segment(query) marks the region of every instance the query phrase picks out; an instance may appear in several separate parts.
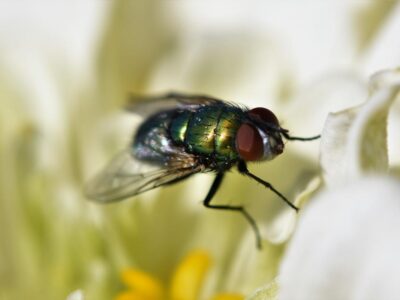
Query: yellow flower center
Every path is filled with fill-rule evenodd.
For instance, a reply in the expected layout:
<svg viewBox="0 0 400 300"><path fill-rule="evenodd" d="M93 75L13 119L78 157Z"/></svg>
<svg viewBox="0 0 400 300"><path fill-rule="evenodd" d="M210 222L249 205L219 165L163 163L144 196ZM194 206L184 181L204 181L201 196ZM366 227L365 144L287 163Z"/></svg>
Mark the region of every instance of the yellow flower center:
<svg viewBox="0 0 400 300"><path fill-rule="evenodd" d="M198 298L200 289L204 280L206 274L210 267L211 263L211 259L207 253L201 250L197 250L190 253L181 263L178 267L172 279L170 290L170 300L195 300Z"/></svg>
<svg viewBox="0 0 400 300"><path fill-rule="evenodd" d="M167 299L172 300L196 300L199 298L201 289L211 266L211 258L207 252L200 250L196 250L188 254L177 267L172 277L167 293L165 288L159 280L151 275L136 269L127 269L120 274L123 282L129 289L121 293L114 300L163 300ZM226 294L217 294L210 300L244 300L243 296L239 294L228 293Z"/></svg>
<svg viewBox="0 0 400 300"><path fill-rule="evenodd" d="M155 300L163 299L163 286L159 280L146 273L136 269L127 269L121 273L121 280L131 289L128 291L120 294L115 300Z"/></svg>

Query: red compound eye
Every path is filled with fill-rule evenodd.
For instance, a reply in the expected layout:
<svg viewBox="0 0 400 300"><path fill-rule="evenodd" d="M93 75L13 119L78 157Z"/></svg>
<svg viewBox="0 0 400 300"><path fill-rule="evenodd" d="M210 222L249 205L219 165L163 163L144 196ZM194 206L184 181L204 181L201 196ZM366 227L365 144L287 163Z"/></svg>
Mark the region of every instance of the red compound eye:
<svg viewBox="0 0 400 300"><path fill-rule="evenodd" d="M256 120L259 120L267 123L271 123L275 125L279 126L279 122L277 118L273 112L268 109L261 107L256 107L258 108L251 109L248 113L250 117Z"/></svg>
<svg viewBox="0 0 400 300"><path fill-rule="evenodd" d="M263 142L262 138L259 133L258 130L251 125L244 122L239 128L236 137L236 147L240 157L246 161L253 161L261 159L263 155Z"/></svg>

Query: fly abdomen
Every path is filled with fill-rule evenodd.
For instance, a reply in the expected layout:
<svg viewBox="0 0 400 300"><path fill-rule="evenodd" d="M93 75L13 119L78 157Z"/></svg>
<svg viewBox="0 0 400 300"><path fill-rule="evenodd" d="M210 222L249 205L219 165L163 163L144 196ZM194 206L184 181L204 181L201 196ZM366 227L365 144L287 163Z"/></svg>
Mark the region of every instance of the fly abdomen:
<svg viewBox="0 0 400 300"><path fill-rule="evenodd" d="M171 121L169 128L170 134L172 139L176 144L180 145L184 145L185 143L185 139L187 132L188 124L192 116L192 112L188 110L184 110L186 111L181 111L176 114L176 115Z"/></svg>

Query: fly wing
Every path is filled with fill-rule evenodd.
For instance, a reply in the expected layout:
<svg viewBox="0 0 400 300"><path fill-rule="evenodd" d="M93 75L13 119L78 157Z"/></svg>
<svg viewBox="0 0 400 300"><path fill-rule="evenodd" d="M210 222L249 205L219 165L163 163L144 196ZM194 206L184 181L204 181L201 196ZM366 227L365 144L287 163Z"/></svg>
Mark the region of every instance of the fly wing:
<svg viewBox="0 0 400 300"><path fill-rule="evenodd" d="M105 203L117 201L133 196L152 189L178 180L201 171L201 167L197 163L188 161L187 157L184 159L177 157L172 157L162 166L149 164L135 158L129 150L125 150L114 158L102 171L89 182L85 189L85 193L88 198L96 202Z"/></svg>
<svg viewBox="0 0 400 300"><path fill-rule="evenodd" d="M191 95L176 93L168 93L163 95L157 96L147 96L131 95L127 105L125 107L127 111L132 112L142 117L146 117L151 115L159 111L163 110L167 110L177 108L195 109L200 106L220 103L221 104L225 102L222 100L204 95Z"/></svg>

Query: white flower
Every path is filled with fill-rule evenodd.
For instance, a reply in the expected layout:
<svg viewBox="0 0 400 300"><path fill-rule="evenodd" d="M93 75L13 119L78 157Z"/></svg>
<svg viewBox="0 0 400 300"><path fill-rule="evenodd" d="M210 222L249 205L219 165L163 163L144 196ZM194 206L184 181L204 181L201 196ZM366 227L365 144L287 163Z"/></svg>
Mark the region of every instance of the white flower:
<svg viewBox="0 0 400 300"><path fill-rule="evenodd" d="M82 291L81 290L77 290L68 295L69 296L65 299L68 300L84 300L84 295Z"/></svg>
<svg viewBox="0 0 400 300"><path fill-rule="evenodd" d="M398 256L400 249L399 233L400 223L400 204L399 200L400 190L400 181L389 177L380 177L374 176L348 182L331 190L323 192L311 202L302 216L281 267L280 282L280 299L284 300L351 299L357 300L390 299L398 299L400 288L398 281L400 274L400 263Z"/></svg>
<svg viewBox="0 0 400 300"><path fill-rule="evenodd" d="M400 69L382 71L371 77L370 86L370 95L368 101L363 105L330 115L326 123L321 144L321 162L327 187L305 207L281 267L279 280L280 286L280 299L308 299L397 299L400 291L396 278L400 275L400 262L397 258L400 248L400 243L398 239L400 224L400 203L397 198L400 193L400 180L384 175L388 169L386 129L389 109L395 100L399 97L400 85Z"/></svg>

